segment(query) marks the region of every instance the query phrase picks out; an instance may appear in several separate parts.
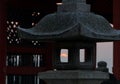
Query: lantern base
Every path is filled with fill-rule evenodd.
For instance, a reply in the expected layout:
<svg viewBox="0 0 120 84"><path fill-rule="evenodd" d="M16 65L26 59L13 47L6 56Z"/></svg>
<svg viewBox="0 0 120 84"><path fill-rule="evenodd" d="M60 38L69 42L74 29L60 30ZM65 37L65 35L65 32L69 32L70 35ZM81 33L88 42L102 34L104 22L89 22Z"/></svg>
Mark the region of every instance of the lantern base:
<svg viewBox="0 0 120 84"><path fill-rule="evenodd" d="M43 72L38 74L39 78L43 80L48 84L101 84L102 81L109 79L109 73L98 71L87 71L83 70L85 71L79 70L57 70L59 71L55 70L57 71L51 71Z"/></svg>

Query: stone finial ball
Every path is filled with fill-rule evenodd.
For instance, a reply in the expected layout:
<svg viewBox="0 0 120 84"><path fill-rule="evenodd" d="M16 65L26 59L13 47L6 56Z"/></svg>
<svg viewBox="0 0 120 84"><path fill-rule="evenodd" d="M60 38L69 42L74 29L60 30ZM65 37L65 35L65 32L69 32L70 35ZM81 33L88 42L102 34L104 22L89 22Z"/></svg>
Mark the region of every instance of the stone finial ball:
<svg viewBox="0 0 120 84"><path fill-rule="evenodd" d="M98 67L107 67L107 63L105 61L102 61L98 62Z"/></svg>

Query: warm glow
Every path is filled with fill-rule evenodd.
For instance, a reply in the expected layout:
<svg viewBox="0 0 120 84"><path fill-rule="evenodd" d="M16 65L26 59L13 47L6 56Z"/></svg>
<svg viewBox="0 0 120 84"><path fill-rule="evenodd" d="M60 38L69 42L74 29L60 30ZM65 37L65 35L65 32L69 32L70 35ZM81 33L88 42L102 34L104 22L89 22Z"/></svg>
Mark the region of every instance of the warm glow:
<svg viewBox="0 0 120 84"><path fill-rule="evenodd" d="M62 5L64 3L55 3L58 5Z"/></svg>
<svg viewBox="0 0 120 84"><path fill-rule="evenodd" d="M65 53L61 53L60 57L61 56L63 57L67 57L69 56Z"/></svg>
<svg viewBox="0 0 120 84"><path fill-rule="evenodd" d="M68 49L61 49L60 56L61 63L62 62L68 62Z"/></svg>

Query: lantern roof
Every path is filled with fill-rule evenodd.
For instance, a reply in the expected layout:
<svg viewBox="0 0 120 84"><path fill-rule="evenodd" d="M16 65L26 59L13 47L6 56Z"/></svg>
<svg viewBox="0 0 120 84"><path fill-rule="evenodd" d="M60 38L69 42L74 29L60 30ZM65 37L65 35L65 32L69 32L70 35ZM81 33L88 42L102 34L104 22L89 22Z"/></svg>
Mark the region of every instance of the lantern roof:
<svg viewBox="0 0 120 84"><path fill-rule="evenodd" d="M120 40L120 31L113 28L110 24L105 18L101 16L90 12L90 5L86 4L86 0L63 0L62 3L63 1L62 5L58 5L58 9L57 12L53 13L54 14L49 14L43 18L43 19L38 22L36 26L33 27L28 29L19 27L18 30L20 37L22 37L24 39L31 39L43 41L60 41L58 40L65 41L93 41L97 42L102 41L109 41Z"/></svg>

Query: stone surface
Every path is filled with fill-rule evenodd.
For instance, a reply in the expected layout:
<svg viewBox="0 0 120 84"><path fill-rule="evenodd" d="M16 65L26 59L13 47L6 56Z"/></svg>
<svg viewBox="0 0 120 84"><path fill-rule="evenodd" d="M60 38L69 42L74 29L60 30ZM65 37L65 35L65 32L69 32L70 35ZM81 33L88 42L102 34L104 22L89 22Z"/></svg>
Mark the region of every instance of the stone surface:
<svg viewBox="0 0 120 84"><path fill-rule="evenodd" d="M69 12L74 12L72 11L76 12L74 11L86 12L84 11L89 12L90 12L90 5L86 4L86 0L62 0L63 4L58 6L58 11L64 12L68 11Z"/></svg>
<svg viewBox="0 0 120 84"><path fill-rule="evenodd" d="M29 29L19 28L18 29L20 37L26 39L31 39L43 41L56 41L60 40L73 41L93 41L97 42L102 41L107 41L120 40L120 31L118 30L116 30L111 27L109 22L103 17L99 15L89 12L90 8L91 7L84 2L87 0L63 0L63 6L62 4L59 8L58 6L58 12L56 13L50 14L46 16L40 21L38 23L35 27Z"/></svg>
<svg viewBox="0 0 120 84"><path fill-rule="evenodd" d="M120 84L120 80L119 81L118 79L117 84Z"/></svg>
<svg viewBox="0 0 120 84"><path fill-rule="evenodd" d="M50 40L54 41L59 40L73 40L82 41L86 40L93 41L99 41L116 40L120 40L120 31L113 29L110 25L108 21L107 21L101 16L95 14L89 13L74 12L70 13L71 12L67 13L57 13L49 15L43 18L35 27L31 29L27 29L19 28L19 31L20 37L27 39L44 40Z"/></svg>
<svg viewBox="0 0 120 84"><path fill-rule="evenodd" d="M66 3L62 5L58 5L58 11L56 12L68 12L66 11L71 12L78 12L76 11L85 12L90 12L90 5L89 5L85 3L78 3L80 2L76 3L68 2L70 3Z"/></svg>
<svg viewBox="0 0 120 84"><path fill-rule="evenodd" d="M83 71L77 70L71 71L73 70L69 70L65 71L49 71L41 73L38 74L39 78L45 80L46 83L47 81L47 84L99 84L104 80L110 79L109 78L109 74L104 72L96 71Z"/></svg>
<svg viewBox="0 0 120 84"><path fill-rule="evenodd" d="M89 43L85 42L87 43L83 42L85 43L79 42L58 42L54 43L53 62L54 60L53 64L54 68L60 70L81 70L79 69L84 70L94 70L96 66L96 45L95 41L94 43ZM60 60L60 55L61 49L68 49L68 62L64 63L63 64ZM84 54L85 52L85 57L84 55L85 59L83 63L82 61L81 63L80 58L81 60L80 56L80 49L84 49L85 50Z"/></svg>

